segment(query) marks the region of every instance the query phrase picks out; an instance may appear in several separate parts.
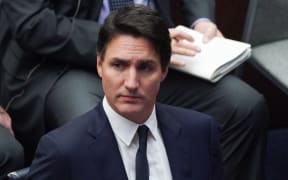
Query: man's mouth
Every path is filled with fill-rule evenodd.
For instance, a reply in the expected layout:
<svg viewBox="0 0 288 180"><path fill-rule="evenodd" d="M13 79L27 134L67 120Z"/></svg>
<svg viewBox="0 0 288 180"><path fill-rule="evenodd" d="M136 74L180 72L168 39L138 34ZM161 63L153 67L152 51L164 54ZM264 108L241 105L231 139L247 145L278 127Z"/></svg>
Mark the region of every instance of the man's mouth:
<svg viewBox="0 0 288 180"><path fill-rule="evenodd" d="M123 95L119 96L122 97L120 98L126 102L135 102L140 100L143 98L141 96L131 95Z"/></svg>

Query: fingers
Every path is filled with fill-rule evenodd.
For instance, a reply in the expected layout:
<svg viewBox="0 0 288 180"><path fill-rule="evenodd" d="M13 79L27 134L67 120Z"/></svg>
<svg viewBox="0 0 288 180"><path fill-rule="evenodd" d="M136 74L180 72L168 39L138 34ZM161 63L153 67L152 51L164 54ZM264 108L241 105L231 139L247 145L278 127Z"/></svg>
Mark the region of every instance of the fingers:
<svg viewBox="0 0 288 180"><path fill-rule="evenodd" d="M186 33L175 28L170 28L169 30L171 41L171 46L173 55L174 54L185 55L190 56L194 56L201 51L200 47L195 45L193 37L187 33ZM170 63L177 66L184 66L185 64L186 63L180 60L174 59L171 58Z"/></svg>
<svg viewBox="0 0 288 180"><path fill-rule="evenodd" d="M186 39L185 40L193 42L194 40L192 36L179 30L175 28L169 28L169 31L170 37L173 41L173 39L180 41L178 40L182 40Z"/></svg>
<svg viewBox="0 0 288 180"><path fill-rule="evenodd" d="M187 33L186 33L175 28L170 28L169 31L171 40L171 44L172 52L173 53L184 55L194 56L196 53L200 51L200 48L193 43L194 41L193 37Z"/></svg>
<svg viewBox="0 0 288 180"><path fill-rule="evenodd" d="M194 42L190 42L185 40L180 40L172 39L171 43L172 53L175 54L179 54L184 55L193 56L201 51L200 47L197 46L192 43Z"/></svg>
<svg viewBox="0 0 288 180"><path fill-rule="evenodd" d="M170 63L170 64L181 67L185 66L186 64L184 61L176 59L171 58Z"/></svg>
<svg viewBox="0 0 288 180"><path fill-rule="evenodd" d="M10 134L14 136L14 134L11 124L11 119L8 113L0 106L0 125L1 125L8 130Z"/></svg>
<svg viewBox="0 0 288 180"><path fill-rule="evenodd" d="M218 29L216 36L219 37L224 38L224 36Z"/></svg>
<svg viewBox="0 0 288 180"><path fill-rule="evenodd" d="M201 48L203 44L198 42L196 43L192 36L187 33L184 32L179 29L174 28L170 28L169 30L171 41L172 53L175 54L185 55L190 56L194 56L201 51ZM194 28L197 31L203 34L203 43L206 43L215 37L224 37L217 27L213 22L209 21L199 21ZM186 64L183 61L171 58L171 59L170 63L177 66L183 66Z"/></svg>
<svg viewBox="0 0 288 180"><path fill-rule="evenodd" d="M217 36L218 37L223 37L223 35L222 34L214 23L209 21L202 21L196 24L194 29L199 32L200 32L204 35L203 40L204 43L206 43L212 39L213 38Z"/></svg>

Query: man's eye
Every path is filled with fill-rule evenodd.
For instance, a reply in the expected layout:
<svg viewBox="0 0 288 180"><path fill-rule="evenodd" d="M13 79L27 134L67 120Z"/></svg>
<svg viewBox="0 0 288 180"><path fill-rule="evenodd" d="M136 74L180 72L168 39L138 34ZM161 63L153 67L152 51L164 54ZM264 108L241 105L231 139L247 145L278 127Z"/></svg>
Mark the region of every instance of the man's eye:
<svg viewBox="0 0 288 180"><path fill-rule="evenodd" d="M119 63L114 63L111 65L115 68L119 69L124 67L123 64Z"/></svg>
<svg viewBox="0 0 288 180"><path fill-rule="evenodd" d="M143 65L140 65L138 69L143 72L150 72L152 69L149 65L145 64L141 64Z"/></svg>

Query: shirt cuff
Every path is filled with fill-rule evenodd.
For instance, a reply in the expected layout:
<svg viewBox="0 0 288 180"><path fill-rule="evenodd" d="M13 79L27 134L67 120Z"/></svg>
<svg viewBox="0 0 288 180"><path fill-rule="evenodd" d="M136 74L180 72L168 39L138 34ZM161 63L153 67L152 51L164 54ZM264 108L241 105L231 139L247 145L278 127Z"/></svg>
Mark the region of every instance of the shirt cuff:
<svg viewBox="0 0 288 180"><path fill-rule="evenodd" d="M204 21L213 22L208 18L200 18L195 21L193 23L190 27L193 29L196 25L198 23Z"/></svg>

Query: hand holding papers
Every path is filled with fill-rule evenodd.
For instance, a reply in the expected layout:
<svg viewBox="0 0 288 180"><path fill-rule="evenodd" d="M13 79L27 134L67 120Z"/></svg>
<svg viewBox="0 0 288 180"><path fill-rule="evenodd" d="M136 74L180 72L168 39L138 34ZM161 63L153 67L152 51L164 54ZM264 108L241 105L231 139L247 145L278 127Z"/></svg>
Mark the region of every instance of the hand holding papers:
<svg viewBox="0 0 288 180"><path fill-rule="evenodd" d="M175 28L191 35L194 39L194 43L201 48L201 52L194 56L189 56L177 54L173 54L171 58L181 60L185 62L185 66L170 65L171 68L205 79L210 81L215 82L234 69L250 57L251 53L251 45L246 43L224 38L215 37L205 44L202 42L203 36L202 34L196 31L186 27L182 26L178 26Z"/></svg>

